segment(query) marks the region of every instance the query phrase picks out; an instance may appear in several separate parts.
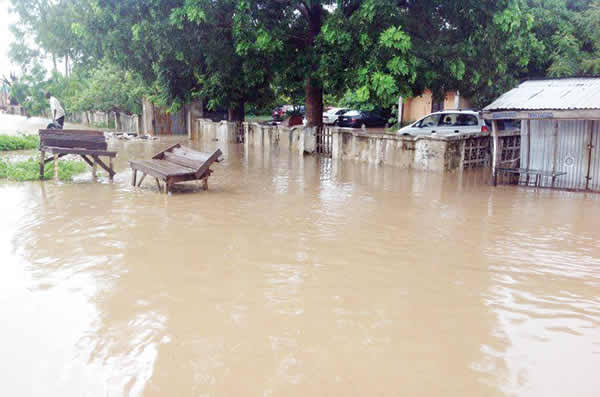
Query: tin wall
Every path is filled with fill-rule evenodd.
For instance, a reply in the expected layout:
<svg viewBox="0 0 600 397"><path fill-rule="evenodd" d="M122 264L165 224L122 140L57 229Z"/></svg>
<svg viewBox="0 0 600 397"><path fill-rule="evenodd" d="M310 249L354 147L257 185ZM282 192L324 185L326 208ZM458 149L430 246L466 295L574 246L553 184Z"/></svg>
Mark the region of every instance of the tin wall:
<svg viewBox="0 0 600 397"><path fill-rule="evenodd" d="M540 186L574 190L591 190L600 191L600 149L596 143L598 139L598 122L583 120L531 120L522 122L521 167L538 170L562 172L567 174L555 178L549 177L544 177ZM589 146L591 142L594 148L590 151ZM588 171L591 178L588 183Z"/></svg>

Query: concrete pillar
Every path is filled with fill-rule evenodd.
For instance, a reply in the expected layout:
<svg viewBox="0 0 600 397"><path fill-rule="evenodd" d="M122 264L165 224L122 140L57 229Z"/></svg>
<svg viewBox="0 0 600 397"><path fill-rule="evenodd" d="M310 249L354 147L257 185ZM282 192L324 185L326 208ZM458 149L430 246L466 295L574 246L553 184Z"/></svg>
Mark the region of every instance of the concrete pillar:
<svg viewBox="0 0 600 397"><path fill-rule="evenodd" d="M459 109L460 107L460 92L461 91L457 90L455 95L454 102L454 107L455 109Z"/></svg>
<svg viewBox="0 0 600 397"><path fill-rule="evenodd" d="M398 126L401 127L403 119L403 98L401 95L398 100Z"/></svg>

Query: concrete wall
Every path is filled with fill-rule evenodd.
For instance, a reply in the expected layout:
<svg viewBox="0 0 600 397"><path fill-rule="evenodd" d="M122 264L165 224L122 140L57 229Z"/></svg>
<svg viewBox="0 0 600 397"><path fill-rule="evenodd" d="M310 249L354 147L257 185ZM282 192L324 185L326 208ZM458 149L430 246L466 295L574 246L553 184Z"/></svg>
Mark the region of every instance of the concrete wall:
<svg viewBox="0 0 600 397"><path fill-rule="evenodd" d="M196 119L194 123L195 127L190 131L189 138L193 140L206 141L217 141L227 143L238 143L238 136L240 136L242 127L240 122L232 122L224 121L214 122L209 119Z"/></svg>
<svg viewBox="0 0 600 397"><path fill-rule="evenodd" d="M357 130L337 128L332 130L333 141L332 158L352 160L379 165L383 164L397 167L433 171L452 171L460 168L465 139L434 137L412 137L402 136L392 133L371 133Z"/></svg>
<svg viewBox="0 0 600 397"><path fill-rule="evenodd" d="M265 125L257 123L244 123L244 140L247 146L258 146L269 147L273 146L299 153L306 153L311 154L316 152L316 127L292 126L294 127Z"/></svg>

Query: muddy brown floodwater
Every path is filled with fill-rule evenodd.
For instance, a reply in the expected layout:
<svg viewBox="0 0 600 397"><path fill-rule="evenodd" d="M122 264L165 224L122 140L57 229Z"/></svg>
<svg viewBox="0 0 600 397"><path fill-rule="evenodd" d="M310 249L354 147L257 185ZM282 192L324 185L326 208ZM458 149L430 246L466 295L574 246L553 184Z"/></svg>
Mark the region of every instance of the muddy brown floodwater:
<svg viewBox="0 0 600 397"><path fill-rule="evenodd" d="M216 166L208 193L193 184L170 196L159 195L150 180L143 189L131 188L127 159L148 156L174 141L165 138L154 142L112 142L112 148L119 151L116 180L92 183L89 171L72 183L1 183L0 274L0 388L6 396L539 396L600 396L600 196L510 187L488 188L485 173L442 175L252 150L234 145L223 147L226 161Z"/></svg>

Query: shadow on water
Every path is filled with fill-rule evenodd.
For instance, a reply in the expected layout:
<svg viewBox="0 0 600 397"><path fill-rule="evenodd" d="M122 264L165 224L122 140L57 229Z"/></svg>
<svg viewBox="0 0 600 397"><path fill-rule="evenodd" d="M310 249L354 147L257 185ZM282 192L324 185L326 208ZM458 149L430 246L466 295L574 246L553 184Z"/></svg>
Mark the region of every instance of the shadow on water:
<svg viewBox="0 0 600 397"><path fill-rule="evenodd" d="M150 180L141 188L131 188L127 160L133 157L147 158L177 138L148 142L111 142L119 152L115 182L92 183L88 172L72 183L0 184L4 210L11 212L1 235L9 265L1 271L6 293L0 311L13 325L0 332L12 344L4 346L0 367L9 367L8 357L20 356L5 390L17 392L25 384L33 394L81 395L82 391L103 395L334 395L387 394L402 390L405 394L480 396L572 395L593 396L600 386L592 371L600 364L600 248L594 214L598 214L598 202L585 195L502 186L494 189L486 185L489 175L483 171L448 174L427 173L258 150L237 145L221 146L226 161L216 167L207 193L192 184L169 196L158 194ZM201 149L215 148L216 142L194 145Z"/></svg>

